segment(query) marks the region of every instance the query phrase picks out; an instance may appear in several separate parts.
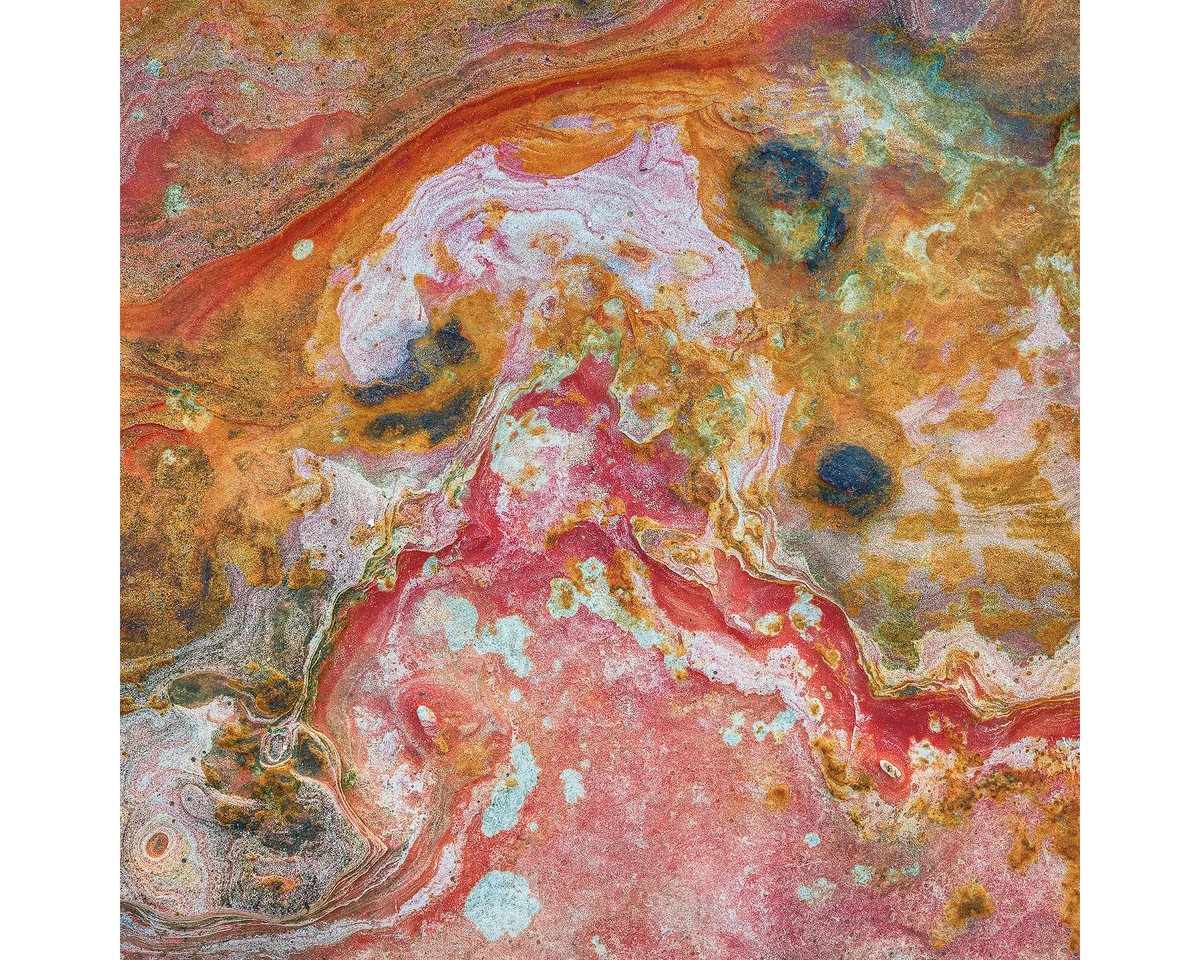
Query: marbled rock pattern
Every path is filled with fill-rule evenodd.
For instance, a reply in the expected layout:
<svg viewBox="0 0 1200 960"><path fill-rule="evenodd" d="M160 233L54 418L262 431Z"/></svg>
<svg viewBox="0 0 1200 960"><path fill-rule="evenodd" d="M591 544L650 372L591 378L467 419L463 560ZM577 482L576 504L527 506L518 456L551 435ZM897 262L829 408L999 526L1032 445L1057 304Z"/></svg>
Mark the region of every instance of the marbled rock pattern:
<svg viewBox="0 0 1200 960"><path fill-rule="evenodd" d="M163 5L123 11L122 622L121 884L124 954L133 957L1050 958L1079 952L1079 147L1077 7L1059 0L989 3L668 3Z"/></svg>

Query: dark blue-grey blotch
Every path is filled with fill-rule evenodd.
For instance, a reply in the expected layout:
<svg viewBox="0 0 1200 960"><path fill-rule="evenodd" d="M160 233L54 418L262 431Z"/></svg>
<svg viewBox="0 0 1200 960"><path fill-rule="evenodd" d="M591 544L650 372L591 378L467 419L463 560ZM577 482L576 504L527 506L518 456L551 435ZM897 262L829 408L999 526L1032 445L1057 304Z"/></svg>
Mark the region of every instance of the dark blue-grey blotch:
<svg viewBox="0 0 1200 960"><path fill-rule="evenodd" d="M435 332L408 341L408 358L395 375L385 380L378 380L364 387L353 387L351 391L355 401L365 406L378 406L395 396L418 392L431 384L439 371L445 367L460 364L476 355L474 343L462 335L458 318L452 319Z"/></svg>
<svg viewBox="0 0 1200 960"><path fill-rule="evenodd" d="M761 178L762 187L761 200L770 205L795 206L802 201L817 199L824 190L827 177L814 151L793 147L784 141L772 140L759 145L740 165L739 172L742 176L755 175Z"/></svg>
<svg viewBox="0 0 1200 960"><path fill-rule="evenodd" d="M818 494L822 501L832 506L842 508L857 519L862 519L879 510L890 498L893 480L889 467L864 447L852 444L838 444L826 448L822 453L817 464L817 476L820 482Z"/></svg>
<svg viewBox="0 0 1200 960"><path fill-rule="evenodd" d="M771 140L758 145L739 165L733 175L731 184L738 216L756 231L764 247L776 261L804 261L811 271L824 264L845 234L847 224L845 210L848 204L844 192L830 185L827 174L814 151L795 147L783 140ZM781 211L784 215L782 222L776 214Z"/></svg>

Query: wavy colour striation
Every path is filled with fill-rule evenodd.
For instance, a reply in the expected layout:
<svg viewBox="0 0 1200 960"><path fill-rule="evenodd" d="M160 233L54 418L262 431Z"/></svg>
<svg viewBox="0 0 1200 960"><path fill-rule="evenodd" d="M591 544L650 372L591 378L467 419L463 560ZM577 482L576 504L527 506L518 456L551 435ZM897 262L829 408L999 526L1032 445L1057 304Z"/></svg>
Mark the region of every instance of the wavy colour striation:
<svg viewBox="0 0 1200 960"><path fill-rule="evenodd" d="M511 3L409 0L122 4L121 917L124 956L208 958L908 958L1070 958L1079 952L1079 183L1078 4L1072 0L515 0Z"/></svg>

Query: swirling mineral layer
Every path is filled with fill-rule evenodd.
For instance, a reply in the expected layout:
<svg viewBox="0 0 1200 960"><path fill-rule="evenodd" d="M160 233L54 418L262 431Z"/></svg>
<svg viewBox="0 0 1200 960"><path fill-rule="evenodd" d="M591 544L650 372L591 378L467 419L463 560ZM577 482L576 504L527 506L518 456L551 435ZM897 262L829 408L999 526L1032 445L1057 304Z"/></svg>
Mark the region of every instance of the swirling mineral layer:
<svg viewBox="0 0 1200 960"><path fill-rule="evenodd" d="M1077 7L1065 0L934 3L741 3L285 4L130 4L122 14L122 946L127 957L1050 958L1079 950L1079 316Z"/></svg>

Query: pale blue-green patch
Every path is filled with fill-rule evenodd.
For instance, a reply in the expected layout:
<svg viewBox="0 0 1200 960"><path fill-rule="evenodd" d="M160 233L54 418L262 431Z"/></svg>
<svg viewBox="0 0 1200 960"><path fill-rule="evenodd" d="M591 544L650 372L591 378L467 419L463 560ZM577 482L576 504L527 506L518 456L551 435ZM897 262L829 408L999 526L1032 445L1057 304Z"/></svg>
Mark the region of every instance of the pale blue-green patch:
<svg viewBox="0 0 1200 960"><path fill-rule="evenodd" d="M664 663L677 675L681 672L686 671L689 665L689 662L686 654L679 655L671 653L664 653Z"/></svg>
<svg viewBox="0 0 1200 960"><path fill-rule="evenodd" d="M581 773L572 769L565 769L560 775L563 785L564 795L567 802L573 804L584 798L586 792L583 786Z"/></svg>
<svg viewBox="0 0 1200 960"><path fill-rule="evenodd" d="M874 868L862 864L858 864L853 867L851 872L854 883L858 885L865 885L872 880L876 872Z"/></svg>
<svg viewBox="0 0 1200 960"><path fill-rule="evenodd" d="M298 241L294 244L292 255L297 261L304 260L313 252L314 244L311 239L306 238Z"/></svg>
<svg viewBox="0 0 1200 960"><path fill-rule="evenodd" d="M547 608L551 615L559 619L574 616L581 603L594 614L615 624L632 635L643 649L660 646L667 636L652 627L647 627L642 620L629 614L611 594L606 577L607 568L603 562L595 557L590 557L577 567L584 583L585 592L581 594L570 580L558 578L551 581L551 595L547 603Z"/></svg>
<svg viewBox="0 0 1200 960"><path fill-rule="evenodd" d="M181 184L171 184L166 189L162 206L163 214L169 218L173 218L179 215L189 207L184 197L184 190Z"/></svg>
<svg viewBox="0 0 1200 960"><path fill-rule="evenodd" d="M852 270L845 275L840 284L835 295L841 311L847 314L852 314L864 308L870 300L870 291L856 270Z"/></svg>
<svg viewBox="0 0 1200 960"><path fill-rule="evenodd" d="M846 62L821 70L835 101L872 107L858 136L865 141L879 138L893 155L906 150L936 150L941 178L950 185L949 202L958 204L979 166L999 156L1001 139L994 121L980 102L939 76L940 66L936 61L897 57L891 69L877 73L862 72ZM878 150L867 156L868 162L877 162Z"/></svg>
<svg viewBox="0 0 1200 960"><path fill-rule="evenodd" d="M532 895L527 881L519 875L506 871L490 871L478 882L468 895L464 908L465 917L490 941L496 941L506 934L511 937L516 937L524 931L540 908L540 902Z"/></svg>
<svg viewBox="0 0 1200 960"><path fill-rule="evenodd" d="M756 721L754 725L754 737L760 742L764 741L768 734L772 735L777 742L781 741L789 730L793 727L799 718L797 714L789 708L779 712L768 724L762 721Z"/></svg>
<svg viewBox="0 0 1200 960"><path fill-rule="evenodd" d="M797 587L795 593L796 600L789 608L789 618L796 629L800 630L820 624L822 615L819 607L812 603L813 595L802 588Z"/></svg>
<svg viewBox="0 0 1200 960"><path fill-rule="evenodd" d="M603 304L604 313L610 318L619 320L624 318L626 314L626 309L623 301L617 297L612 297Z"/></svg>
<svg viewBox="0 0 1200 960"><path fill-rule="evenodd" d="M537 783L540 770L527 743L522 742L515 745L510 753L513 770L511 777L506 776L497 783L493 791L491 801L482 818L482 831L485 837L491 837L502 831L511 829L516 826L523 804ZM509 779L515 780L515 784L509 785Z"/></svg>
<svg viewBox="0 0 1200 960"><path fill-rule="evenodd" d="M810 832L804 837L804 841L810 848L814 848L821 842L819 835L815 832Z"/></svg>
<svg viewBox="0 0 1200 960"><path fill-rule="evenodd" d="M889 883L898 883L903 876L911 877L915 877L919 875L920 869L919 863L913 863L912 865L899 868L891 868L887 871L886 880Z"/></svg>
<svg viewBox="0 0 1200 960"><path fill-rule="evenodd" d="M482 631L474 643L475 650L481 654L496 653L502 655L506 663L517 676L524 677L529 675L533 668L533 663L524 653L524 643L533 634L518 616L508 616L496 621L495 625Z"/></svg>
<svg viewBox="0 0 1200 960"><path fill-rule="evenodd" d="M743 255L748 262L754 262L760 257L762 252L759 247L737 233L732 233L731 238L734 244Z"/></svg>
<svg viewBox="0 0 1200 960"><path fill-rule="evenodd" d="M460 597L452 597L446 603L448 618L444 625L444 632L451 651L459 651L469 642L474 639L478 623L478 612L470 601Z"/></svg>
<svg viewBox="0 0 1200 960"><path fill-rule="evenodd" d="M743 713L738 710L730 714L730 726L720 730L723 739L726 744L732 747L736 747L742 742L743 736L741 732L741 728L744 723L745 718Z"/></svg>
<svg viewBox="0 0 1200 960"><path fill-rule="evenodd" d="M151 77L159 78L161 74L163 63L160 59L155 58L148 61L146 65L146 71Z"/></svg>
<svg viewBox="0 0 1200 960"><path fill-rule="evenodd" d="M817 879L811 886L801 886L796 890L801 901L811 903L828 897L836 887L836 884L822 877Z"/></svg>

